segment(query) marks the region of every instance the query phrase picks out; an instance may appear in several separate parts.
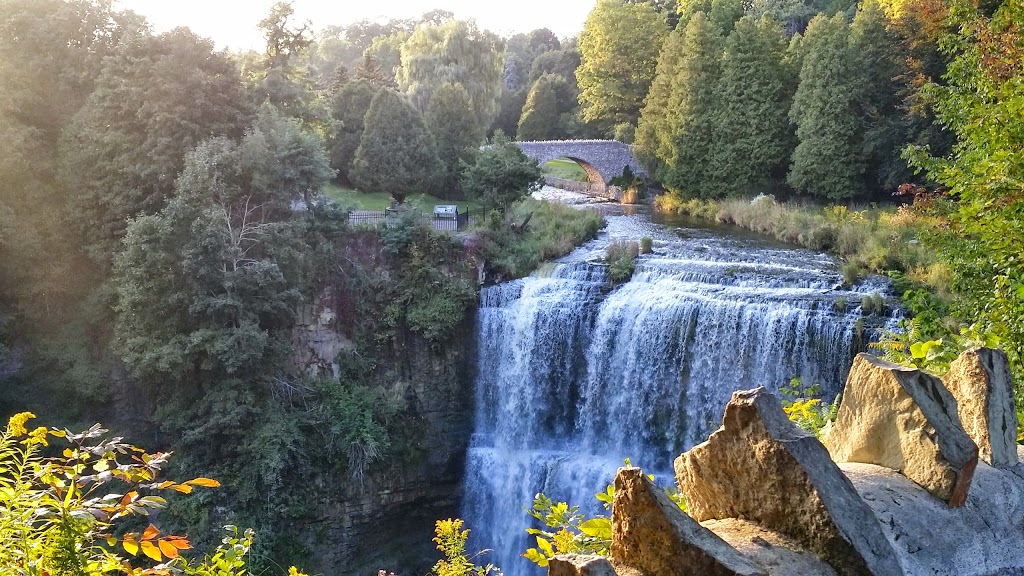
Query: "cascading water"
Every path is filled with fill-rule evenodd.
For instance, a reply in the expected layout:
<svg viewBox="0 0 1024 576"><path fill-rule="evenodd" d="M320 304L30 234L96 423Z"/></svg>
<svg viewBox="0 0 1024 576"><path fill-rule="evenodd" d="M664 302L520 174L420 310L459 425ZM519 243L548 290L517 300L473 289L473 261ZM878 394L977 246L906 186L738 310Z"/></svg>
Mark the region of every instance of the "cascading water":
<svg viewBox="0 0 1024 576"><path fill-rule="evenodd" d="M479 365L476 387L476 430L468 453L463 514L473 531L473 545L494 549L488 559L511 576L541 572L519 555L532 544L524 530L532 524L524 509L538 492L598 512L594 494L603 490L625 457L670 483L672 458L706 437L718 424L732 391L763 386L775 391L795 377L820 386L828 398L837 395L865 329L858 303L865 292L843 290L834 260L824 255L690 229L673 229L648 223L643 216L610 216L607 232L560 262L528 278L483 289L478 317ZM598 261L609 241L621 237L637 239L645 234L655 239L655 254L641 257L632 280L612 290Z"/></svg>

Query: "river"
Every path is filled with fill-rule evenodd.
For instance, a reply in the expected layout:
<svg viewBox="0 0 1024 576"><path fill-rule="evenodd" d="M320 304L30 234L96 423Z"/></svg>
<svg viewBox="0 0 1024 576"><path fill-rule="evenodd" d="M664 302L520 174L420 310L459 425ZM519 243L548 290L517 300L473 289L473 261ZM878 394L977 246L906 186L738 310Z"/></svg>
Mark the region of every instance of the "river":
<svg viewBox="0 0 1024 576"><path fill-rule="evenodd" d="M819 385L827 400L837 396L854 355L862 350L873 325L893 325L894 318L864 319L858 302L868 294L889 292L888 284L878 278L844 289L836 260L827 255L783 245L751 234L653 215L645 208L598 205L609 224L599 237L529 277L482 289L477 325L479 347L475 407L475 431L467 458L463 515L472 531L471 549L494 549L483 561L498 564L508 576L544 573L519 555L534 543L524 530L533 524L522 507L529 507L537 491L580 506L591 513L603 512L595 499L626 458L670 484L672 460L716 429L732 391L762 386L776 391L797 376L806 385ZM653 253L641 256L631 281L610 288L600 261L611 240L638 240L645 235L653 239ZM545 196L569 203L583 203L586 197L547 189Z"/></svg>

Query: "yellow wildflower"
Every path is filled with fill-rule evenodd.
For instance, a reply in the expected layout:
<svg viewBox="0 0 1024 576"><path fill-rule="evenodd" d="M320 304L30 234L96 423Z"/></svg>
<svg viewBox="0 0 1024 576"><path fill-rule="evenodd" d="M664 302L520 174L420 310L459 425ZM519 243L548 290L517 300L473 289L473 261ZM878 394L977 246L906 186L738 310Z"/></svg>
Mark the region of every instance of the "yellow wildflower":
<svg viewBox="0 0 1024 576"><path fill-rule="evenodd" d="M10 418L7 427L12 436L17 437L27 433L27 429L25 428L25 424L27 421L36 417L32 412L22 412L17 414L16 414Z"/></svg>
<svg viewBox="0 0 1024 576"><path fill-rule="evenodd" d="M48 432L47 428L40 426L28 433L29 438L27 439L31 443L35 443L40 444L44 446L49 446L46 438Z"/></svg>
<svg viewBox="0 0 1024 576"><path fill-rule="evenodd" d="M290 567L288 572L288 576L305 576L307 575L301 572L294 566L293 566L291 567Z"/></svg>

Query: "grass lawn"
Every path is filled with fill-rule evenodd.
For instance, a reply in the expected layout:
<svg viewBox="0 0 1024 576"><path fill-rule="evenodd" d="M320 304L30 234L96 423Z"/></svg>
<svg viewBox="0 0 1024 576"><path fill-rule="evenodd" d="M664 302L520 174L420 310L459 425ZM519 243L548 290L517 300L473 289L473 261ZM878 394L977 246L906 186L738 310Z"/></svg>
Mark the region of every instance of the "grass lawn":
<svg viewBox="0 0 1024 576"><path fill-rule="evenodd" d="M377 211L384 210L391 205L391 195L381 192L373 192L367 193L352 189L338 186L334 184L328 184L324 189L324 193L337 204L359 210L370 210ZM460 211L470 210L475 211L479 208L476 203L465 201L450 201L423 194L419 194L407 197L406 203L411 205L424 212L432 213L434 206L438 204L458 204Z"/></svg>
<svg viewBox="0 0 1024 576"><path fill-rule="evenodd" d="M587 182L588 178L586 173L582 167L574 161L567 159L554 159L542 165L542 171L547 176L558 178L583 182Z"/></svg>

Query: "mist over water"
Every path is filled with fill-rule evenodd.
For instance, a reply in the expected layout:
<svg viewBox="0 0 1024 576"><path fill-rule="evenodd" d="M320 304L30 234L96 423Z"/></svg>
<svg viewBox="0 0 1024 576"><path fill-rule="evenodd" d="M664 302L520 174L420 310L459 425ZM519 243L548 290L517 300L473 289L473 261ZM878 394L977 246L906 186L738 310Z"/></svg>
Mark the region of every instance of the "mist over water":
<svg viewBox="0 0 1024 576"><path fill-rule="evenodd" d="M889 289L884 282L845 290L835 261L829 256L723 232L654 224L642 213L634 215L608 214L609 226L602 236L528 278L484 288L478 315L478 378L476 384L476 427L467 459L463 515L472 531L470 546L494 549L483 561L496 563L510 576L542 572L519 555L534 542L525 532L532 519L523 511L538 491L596 513L602 512L593 494L602 491L626 457L667 484L672 482L672 460L718 427L724 407L733 391L763 386L775 392L795 377L820 386L829 400L840 391L851 361L867 339L859 303L864 294ZM600 261L610 240L638 238L653 237L654 253L640 257L632 280L612 289Z"/></svg>

